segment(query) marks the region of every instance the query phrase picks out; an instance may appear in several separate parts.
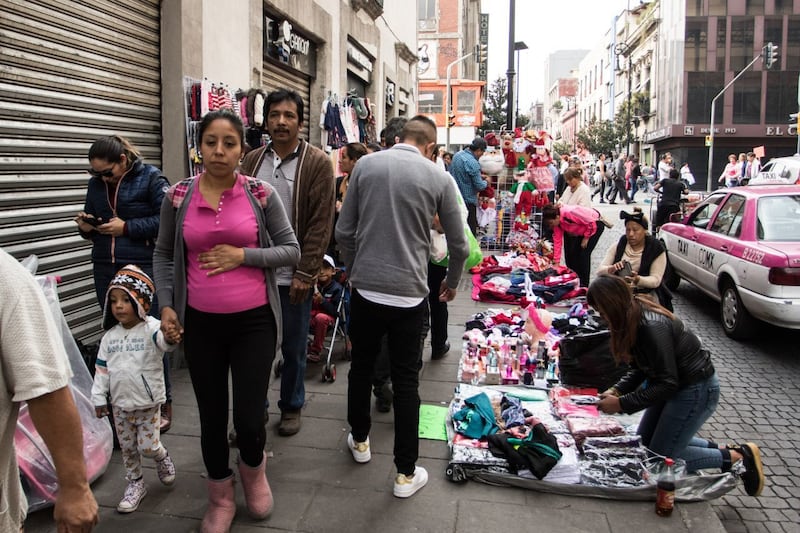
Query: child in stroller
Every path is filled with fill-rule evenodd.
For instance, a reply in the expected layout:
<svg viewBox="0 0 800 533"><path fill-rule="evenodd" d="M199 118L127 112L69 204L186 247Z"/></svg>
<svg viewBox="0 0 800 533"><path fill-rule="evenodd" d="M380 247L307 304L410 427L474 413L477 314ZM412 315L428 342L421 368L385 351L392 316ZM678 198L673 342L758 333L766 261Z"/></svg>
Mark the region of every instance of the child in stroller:
<svg viewBox="0 0 800 533"><path fill-rule="evenodd" d="M311 319L311 327L314 337L307 350L307 358L308 362L316 363L320 362L320 354L323 349L324 340L328 329L334 325L339 314L339 305L343 295L343 286L334 279L336 267L332 257L326 254L323 258L323 265L318 277L312 302Z"/></svg>

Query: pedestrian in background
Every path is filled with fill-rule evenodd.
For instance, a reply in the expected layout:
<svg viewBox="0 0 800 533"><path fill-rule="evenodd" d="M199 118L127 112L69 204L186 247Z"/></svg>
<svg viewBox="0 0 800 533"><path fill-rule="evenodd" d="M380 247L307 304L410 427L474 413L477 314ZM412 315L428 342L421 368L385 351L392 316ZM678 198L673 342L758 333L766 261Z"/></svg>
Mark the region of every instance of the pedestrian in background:
<svg viewBox="0 0 800 533"><path fill-rule="evenodd" d="M281 417L278 429L279 436L295 435L301 429L301 410L305 403L305 374L307 358L307 338L309 330L314 282L323 264L323 257L330 241L335 207L335 182L329 158L323 151L312 146L299 137L305 104L299 94L292 90L278 89L267 96L264 109L267 127L271 137L270 143L247 154L241 166L242 172L269 183L276 189L291 222L301 250L300 260L297 265L285 266L276 270L283 320L281 350L283 361L279 403Z"/></svg>
<svg viewBox="0 0 800 533"><path fill-rule="evenodd" d="M108 285L119 269L128 264L136 264L152 278L153 274L153 253L159 229L160 210L165 191L170 187L161 170L142 161L140 153L129 140L119 135L98 138L91 146L88 154L90 179L88 185L84 208L75 218L81 237L92 242L92 261L97 302L103 311ZM169 356L165 352L163 364L166 393L166 400L161 408L161 432L166 433L170 429L172 420L172 403ZM158 309L158 303L153 301L152 312L154 316Z"/></svg>
<svg viewBox="0 0 800 533"><path fill-rule="evenodd" d="M668 221L671 214L681 212L680 203L683 195L689 193L688 188L684 182L679 179L680 175L678 171L674 168L670 170L669 177L665 180L659 181L654 187L655 192L659 194L658 205L655 220L653 226L653 235L657 234L659 228Z"/></svg>
<svg viewBox="0 0 800 533"><path fill-rule="evenodd" d="M596 184L594 189L591 194L591 201L599 192L600 198L600 203L606 203L605 198L606 186L610 181L607 175L606 160L606 156L603 152L599 154L596 166Z"/></svg>
<svg viewBox="0 0 800 533"><path fill-rule="evenodd" d="M724 183L725 187L733 187L738 186L741 178L741 166L738 161L736 155L732 153L728 157L728 162L718 180L719 183Z"/></svg>
<svg viewBox="0 0 800 533"><path fill-rule="evenodd" d="M394 395L394 460L397 470L392 493L399 498L411 497L428 482L427 470L417 464L419 452L419 367L422 325L428 306L426 300L429 291L426 279L429 259L431 223L437 212L445 232L450 256L447 276L439 289L439 299L450 301L454 298L469 250L460 209L450 178L429 159L436 144L436 126L428 117L416 116L405 125L399 145L361 160L352 174L348 198L342 209L336 231L353 289L351 304L350 334L353 348L348 387L348 420L352 429L346 441L356 463L367 463L371 458L369 436L371 427L370 392L375 360L383 335L388 339ZM388 205L395 216L385 216ZM393 253L397 247L406 251L402 254Z"/></svg>
<svg viewBox="0 0 800 533"><path fill-rule="evenodd" d="M239 116L227 109L208 112L198 127L199 145L206 171L170 187L162 204L160 229L154 256L155 281L161 307L161 328L166 334L174 330L183 336L185 354L199 412L202 456L207 473L208 507L203 518L202 531L227 531L235 515L234 476L230 466L228 435L229 403L229 379L232 387L233 422L239 450L238 469L249 513L258 520L270 515L273 505L272 493L265 474L266 458L265 404L271 367L280 337L283 315L275 271L280 267L296 265L301 251L278 192L268 184L235 171L244 152L244 127ZM329 185L332 194L333 182L331 175Z"/></svg>
<svg viewBox="0 0 800 533"><path fill-rule="evenodd" d="M487 188L488 183L482 176L479 160L487 148L487 142L482 137L475 137L471 144L454 155L449 171L455 180L468 211L467 223L474 236L477 231L477 218L478 192Z"/></svg>

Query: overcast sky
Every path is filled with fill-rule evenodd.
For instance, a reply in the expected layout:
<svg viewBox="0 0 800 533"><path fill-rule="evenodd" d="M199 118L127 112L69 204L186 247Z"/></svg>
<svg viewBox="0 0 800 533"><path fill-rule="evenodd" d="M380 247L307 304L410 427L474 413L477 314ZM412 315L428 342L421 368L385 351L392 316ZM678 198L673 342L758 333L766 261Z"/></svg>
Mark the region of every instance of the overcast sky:
<svg viewBox="0 0 800 533"><path fill-rule="evenodd" d="M543 100L544 90L544 59L553 51L568 49L592 49L603 37L610 27L614 17L621 14L628 5L634 7L639 4L639 0L516 0L515 21L515 41L524 41L530 48L520 52L519 63L519 108L521 113L528 109L533 102ZM488 85L499 77L507 78L508 66L509 14L510 0L481 0L481 11L489 14L489 44Z"/></svg>

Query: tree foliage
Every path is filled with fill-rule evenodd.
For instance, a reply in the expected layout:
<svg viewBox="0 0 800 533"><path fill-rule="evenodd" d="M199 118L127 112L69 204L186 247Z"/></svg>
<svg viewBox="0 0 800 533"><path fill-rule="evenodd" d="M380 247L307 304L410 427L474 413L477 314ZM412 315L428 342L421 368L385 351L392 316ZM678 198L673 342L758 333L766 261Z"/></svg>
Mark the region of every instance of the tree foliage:
<svg viewBox="0 0 800 533"><path fill-rule="evenodd" d="M552 154L554 158L557 153L559 155L571 153L571 145L566 141L554 141L552 147Z"/></svg>
<svg viewBox="0 0 800 533"><path fill-rule="evenodd" d="M626 98L617 109L614 122L614 127L615 135L622 150L627 150L628 139L629 131L633 142L634 128L633 122L649 115L650 111L650 100L648 92L638 92L631 94L630 102L630 113L628 112L629 108L629 102Z"/></svg>
<svg viewBox="0 0 800 533"><path fill-rule="evenodd" d="M600 121L593 117L587 126L576 133L576 140L582 142L592 154L609 153L616 149L616 145L621 141L615 124L608 120Z"/></svg>
<svg viewBox="0 0 800 533"><path fill-rule="evenodd" d="M499 77L491 83L483 105L483 123L482 127L484 131L495 130L499 130L505 126L507 122L507 81L504 77Z"/></svg>

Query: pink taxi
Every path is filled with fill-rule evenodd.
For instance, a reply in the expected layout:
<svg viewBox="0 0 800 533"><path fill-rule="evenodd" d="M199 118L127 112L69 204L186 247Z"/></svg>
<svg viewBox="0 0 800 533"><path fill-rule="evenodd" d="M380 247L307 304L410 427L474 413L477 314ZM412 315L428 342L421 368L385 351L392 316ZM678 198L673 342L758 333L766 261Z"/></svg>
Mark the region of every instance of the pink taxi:
<svg viewBox="0 0 800 533"><path fill-rule="evenodd" d="M752 185L718 190L705 198L690 214L679 220L675 219L661 227L659 237L666 246L672 272L666 282L671 289L677 288L681 278L688 281L719 302L721 319L725 333L732 338L746 338L754 333L759 320L787 328L800 329L800 185Z"/></svg>

